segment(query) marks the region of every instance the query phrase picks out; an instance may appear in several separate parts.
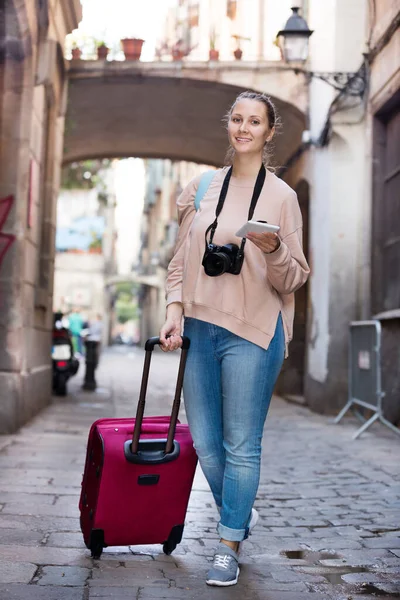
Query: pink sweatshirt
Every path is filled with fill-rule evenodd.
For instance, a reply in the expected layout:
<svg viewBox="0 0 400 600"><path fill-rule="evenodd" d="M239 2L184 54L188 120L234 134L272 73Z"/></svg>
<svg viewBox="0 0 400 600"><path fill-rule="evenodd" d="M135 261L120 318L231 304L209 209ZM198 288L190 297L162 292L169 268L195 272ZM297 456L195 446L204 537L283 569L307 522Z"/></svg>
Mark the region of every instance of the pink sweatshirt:
<svg viewBox="0 0 400 600"><path fill-rule="evenodd" d="M213 222L220 191L228 168L224 168L217 171L196 213L194 199L201 176L194 178L183 191L177 201L179 230L174 256L169 264L166 285L167 305L173 302L182 302L185 316L196 318L223 327L237 335L267 349L274 334L278 316L281 311L285 331L286 349L292 337L294 312L294 292L304 284L309 274L309 268L302 250L302 218L296 194L287 184L267 170L265 182L254 213L253 220L262 220L280 226L281 246L274 252L266 255L249 240L246 241L244 262L239 276L227 273L216 277L207 276L201 263L205 247L205 230ZM218 219L218 225L213 242L218 245L233 243L240 245L241 239L234 234L247 220L255 179L238 179L232 176L224 205Z"/></svg>

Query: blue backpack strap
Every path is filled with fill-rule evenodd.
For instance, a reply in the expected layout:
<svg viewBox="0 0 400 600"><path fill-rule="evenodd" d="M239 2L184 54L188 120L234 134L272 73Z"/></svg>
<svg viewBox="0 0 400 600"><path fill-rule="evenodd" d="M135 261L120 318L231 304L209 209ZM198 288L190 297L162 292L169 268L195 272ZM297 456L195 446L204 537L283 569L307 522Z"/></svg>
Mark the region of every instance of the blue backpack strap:
<svg viewBox="0 0 400 600"><path fill-rule="evenodd" d="M196 211L200 208L200 203L208 189L211 182L216 172L215 170L210 170L203 173L201 177L197 191L195 196L194 203Z"/></svg>

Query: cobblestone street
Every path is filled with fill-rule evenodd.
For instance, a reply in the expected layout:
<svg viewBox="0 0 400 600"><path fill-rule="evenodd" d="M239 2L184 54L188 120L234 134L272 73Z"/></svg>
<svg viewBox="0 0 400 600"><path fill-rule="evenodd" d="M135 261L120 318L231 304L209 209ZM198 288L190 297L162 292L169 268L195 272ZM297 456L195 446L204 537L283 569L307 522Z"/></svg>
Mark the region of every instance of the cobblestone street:
<svg viewBox="0 0 400 600"><path fill-rule="evenodd" d="M357 441L350 439L359 423L353 418L344 419L340 425L333 425L331 419L312 413L303 407L274 398L265 430L261 484L255 505L260 513L259 523L241 550L241 575L237 586L226 590L206 587L205 576L217 539L215 527L217 514L204 478L198 469L190 502L183 541L171 556L164 555L161 546L107 548L99 561L93 561L83 543L79 525L78 503L88 430L95 418L112 416L124 417L134 414L143 363L142 350L116 347L103 353L97 375L99 389L94 393L82 392L83 364L77 377L70 381L70 395L65 399L60 398L16 435L0 436L0 600L131 600L172 599L203 600L222 598L246 600L367 599L377 597L400 598L400 446L398 436L376 423ZM165 355L157 350L154 354L149 386L147 414L169 414L179 354ZM132 519L136 517L132 502Z"/></svg>

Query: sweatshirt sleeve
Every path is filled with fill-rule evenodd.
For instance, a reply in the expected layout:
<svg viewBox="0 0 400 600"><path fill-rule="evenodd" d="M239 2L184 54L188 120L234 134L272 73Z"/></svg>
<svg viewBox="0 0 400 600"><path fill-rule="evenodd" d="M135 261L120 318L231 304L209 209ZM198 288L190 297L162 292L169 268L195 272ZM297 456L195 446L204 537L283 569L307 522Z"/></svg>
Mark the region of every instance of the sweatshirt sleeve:
<svg viewBox="0 0 400 600"><path fill-rule="evenodd" d="M280 222L280 235L281 243L278 249L274 252L269 254L265 254L268 270L268 278L273 287L281 294L289 294L294 292L304 284L309 276L310 270L304 255L302 247L302 217L296 194L293 190L283 203Z"/></svg>
<svg viewBox="0 0 400 600"><path fill-rule="evenodd" d="M166 284L166 302L167 306L174 302L182 302L182 284L185 247L188 239L190 228L196 212L194 200L201 176L197 176L185 188L180 195L177 201L178 221L179 229L173 257L168 265Z"/></svg>

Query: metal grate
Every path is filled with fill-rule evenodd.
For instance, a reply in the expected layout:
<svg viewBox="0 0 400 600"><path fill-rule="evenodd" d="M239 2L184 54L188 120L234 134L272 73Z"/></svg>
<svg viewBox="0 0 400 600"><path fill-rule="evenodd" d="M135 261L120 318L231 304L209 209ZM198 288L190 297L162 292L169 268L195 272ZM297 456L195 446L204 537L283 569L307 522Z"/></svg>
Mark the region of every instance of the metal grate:
<svg viewBox="0 0 400 600"><path fill-rule="evenodd" d="M392 430L400 434L400 430L384 418L382 411L382 399L384 395L381 386L381 367L380 363L381 353L381 324L377 320L350 322L349 341L349 400L333 422L338 423L349 409L357 406L372 410L374 414L366 421L358 412L357 415L365 421L353 436L354 440L378 419Z"/></svg>

